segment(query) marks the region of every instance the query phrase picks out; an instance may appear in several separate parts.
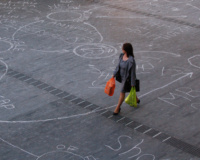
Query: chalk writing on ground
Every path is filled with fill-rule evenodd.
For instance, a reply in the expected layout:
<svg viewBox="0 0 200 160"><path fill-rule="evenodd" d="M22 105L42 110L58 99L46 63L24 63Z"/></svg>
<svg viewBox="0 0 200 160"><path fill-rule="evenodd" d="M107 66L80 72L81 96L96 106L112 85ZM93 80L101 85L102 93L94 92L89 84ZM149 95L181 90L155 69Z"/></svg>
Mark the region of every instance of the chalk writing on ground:
<svg viewBox="0 0 200 160"><path fill-rule="evenodd" d="M0 53L4 53L9 51L13 52L11 51L24 51L26 47L25 43L23 41L8 39L10 38L1 38L0 36Z"/></svg>
<svg viewBox="0 0 200 160"><path fill-rule="evenodd" d="M96 74L98 77L93 81L91 86L88 87L91 88L105 88L105 84L108 79L110 79L114 70L114 68L110 67L108 70L110 71L105 70L107 71L103 71L99 69L94 65L89 64L89 69L86 71L93 74Z"/></svg>
<svg viewBox="0 0 200 160"><path fill-rule="evenodd" d="M77 160L96 160L96 158L93 158L95 157L91 155L87 156L84 157L76 153L73 153L75 150L78 151L78 148L73 146L68 147L67 150L63 150L65 149L65 145L59 145L56 147L57 149L56 151L52 151L44 154L40 156L37 156L39 157L35 160L43 160L54 159L61 160L60 158L62 157L66 160L76 159Z"/></svg>
<svg viewBox="0 0 200 160"><path fill-rule="evenodd" d="M137 160L156 160L157 158L154 154L150 153L145 153L145 151L143 151L142 146L145 142L145 140L143 139L137 140L139 139L134 139L131 137L127 135L122 135L118 137L116 141L113 142L113 144L109 145L106 144L105 147L110 151L114 153L112 154L117 154L121 159L126 160L132 159ZM175 158L162 158L158 160L172 160ZM192 157L191 159L188 160L192 160Z"/></svg>
<svg viewBox="0 0 200 160"><path fill-rule="evenodd" d="M5 98L5 97L0 95L0 110L1 108L6 109L14 109L15 107L13 103L12 103L10 99Z"/></svg>
<svg viewBox="0 0 200 160"><path fill-rule="evenodd" d="M50 159L61 160L70 160L74 159L79 160L96 160L96 158L94 156L90 155L86 156L82 156L78 154L74 153L75 148L77 151L78 149L78 148L73 146L69 146L65 151L65 145L61 144L56 147L57 150L48 152L41 155L37 155L30 152L15 145L1 138L0 137L0 141L1 141L9 145L15 149L25 153L36 158L36 160L46 160Z"/></svg>
<svg viewBox="0 0 200 160"><path fill-rule="evenodd" d="M186 104L190 104L190 105L193 109L198 110L200 109L199 107L200 101L198 100L200 96L200 90L198 90L188 87L182 87L175 89L175 91L173 92L169 92L167 95L160 97L157 98L164 102L176 107L181 107L181 105Z"/></svg>
<svg viewBox="0 0 200 160"><path fill-rule="evenodd" d="M143 139L138 142L137 142L129 136L125 135L122 135L117 138L117 147L109 146L111 145L106 145L104 146L115 153L118 153L116 154L122 158L120 159L127 159L138 158L135 160L140 160L146 157L146 159L150 160L154 160L156 159L155 155L151 154L148 154L143 152L141 147L140 146L144 143L144 139Z"/></svg>

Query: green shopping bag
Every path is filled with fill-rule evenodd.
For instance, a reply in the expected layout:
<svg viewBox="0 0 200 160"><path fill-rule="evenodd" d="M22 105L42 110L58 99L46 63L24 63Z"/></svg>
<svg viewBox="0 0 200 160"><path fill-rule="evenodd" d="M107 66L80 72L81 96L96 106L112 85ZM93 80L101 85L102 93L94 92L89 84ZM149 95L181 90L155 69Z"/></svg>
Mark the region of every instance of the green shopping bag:
<svg viewBox="0 0 200 160"><path fill-rule="evenodd" d="M126 97L125 102L126 103L130 105L130 106L137 107L137 100L136 95L136 91L135 87L132 87L130 92L128 96Z"/></svg>

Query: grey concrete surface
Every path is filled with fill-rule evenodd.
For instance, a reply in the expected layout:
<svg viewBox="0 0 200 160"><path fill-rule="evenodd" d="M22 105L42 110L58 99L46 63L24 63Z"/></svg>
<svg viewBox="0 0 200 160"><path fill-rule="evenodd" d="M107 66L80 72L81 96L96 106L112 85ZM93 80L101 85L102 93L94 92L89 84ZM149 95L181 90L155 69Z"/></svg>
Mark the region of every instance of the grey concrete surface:
<svg viewBox="0 0 200 160"><path fill-rule="evenodd" d="M47 0L43 1L35 0L9 0L0 0L0 160L130 160L200 160L200 127L199 123L200 107L200 44L200 2L196 0L133 0ZM125 41L133 44L137 68L137 75L141 83L141 91L137 93L141 101L140 105L136 109L123 103L120 115L112 117L112 113L117 103L120 91L120 84L116 82L115 94L111 97L107 96L104 92L105 83L111 78L114 69L117 64L122 45Z"/></svg>

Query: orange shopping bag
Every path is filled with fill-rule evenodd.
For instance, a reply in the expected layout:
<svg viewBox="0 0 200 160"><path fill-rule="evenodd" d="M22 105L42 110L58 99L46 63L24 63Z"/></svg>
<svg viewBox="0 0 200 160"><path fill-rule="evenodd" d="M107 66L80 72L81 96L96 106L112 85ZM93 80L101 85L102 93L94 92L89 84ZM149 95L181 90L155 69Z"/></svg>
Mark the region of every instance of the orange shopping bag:
<svg viewBox="0 0 200 160"><path fill-rule="evenodd" d="M113 76L109 81L108 79L108 83L107 81L104 91L104 92L110 96L113 96L115 88L115 80Z"/></svg>

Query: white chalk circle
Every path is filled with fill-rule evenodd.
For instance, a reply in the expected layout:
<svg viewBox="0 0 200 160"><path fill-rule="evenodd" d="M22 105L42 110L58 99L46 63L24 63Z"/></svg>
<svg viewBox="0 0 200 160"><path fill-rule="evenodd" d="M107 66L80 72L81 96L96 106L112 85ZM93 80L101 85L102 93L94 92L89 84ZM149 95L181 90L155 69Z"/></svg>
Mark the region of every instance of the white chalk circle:
<svg viewBox="0 0 200 160"><path fill-rule="evenodd" d="M8 51L13 48L14 45L10 42L6 40L0 39L0 53L2 53Z"/></svg>
<svg viewBox="0 0 200 160"><path fill-rule="evenodd" d="M79 57L91 59L96 59L107 58L112 56L116 54L117 54L117 49L115 47L105 44L85 44L83 45L77 46L73 51L75 55L79 56Z"/></svg>
<svg viewBox="0 0 200 160"><path fill-rule="evenodd" d="M53 152L49 152L44 154L36 159L37 160L84 160L84 157L78 155L67 151L51 151Z"/></svg>
<svg viewBox="0 0 200 160"><path fill-rule="evenodd" d="M188 59L189 64L196 68L200 69L200 55L196 55L191 57Z"/></svg>
<svg viewBox="0 0 200 160"><path fill-rule="evenodd" d="M54 12L47 15L47 18L54 21L76 21L82 17L82 14L76 12L70 11L63 11L59 12Z"/></svg>

